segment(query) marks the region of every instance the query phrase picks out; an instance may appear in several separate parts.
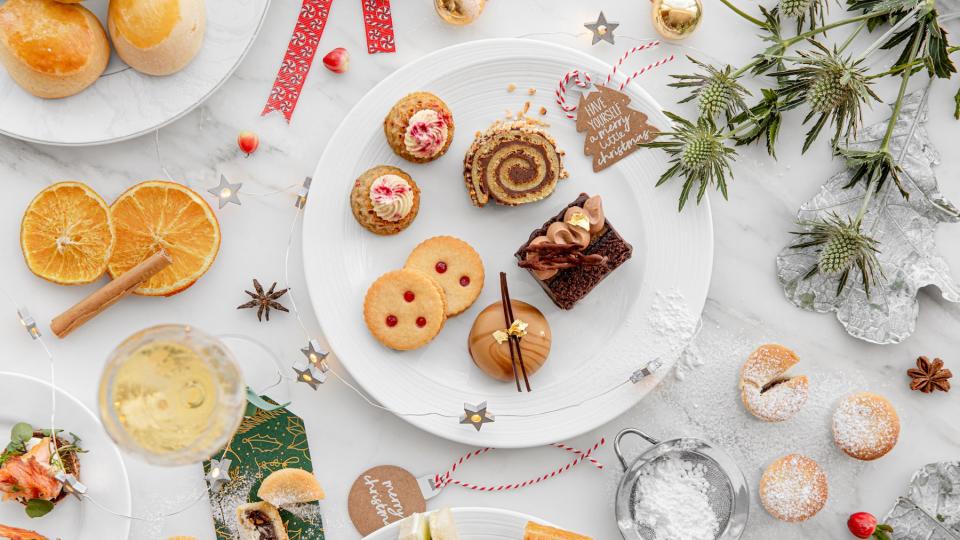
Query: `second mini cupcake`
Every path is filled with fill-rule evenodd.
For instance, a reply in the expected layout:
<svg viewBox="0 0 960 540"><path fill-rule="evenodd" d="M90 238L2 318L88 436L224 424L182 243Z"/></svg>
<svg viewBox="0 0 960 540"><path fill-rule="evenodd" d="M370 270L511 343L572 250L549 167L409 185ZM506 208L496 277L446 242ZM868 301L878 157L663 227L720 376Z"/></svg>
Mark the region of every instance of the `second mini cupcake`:
<svg viewBox="0 0 960 540"><path fill-rule="evenodd" d="M446 104L436 95L426 92L414 92L399 100L390 111L384 120L384 131L387 142L395 153L406 160L417 163L424 163L432 161L443 155L449 149L454 133L454 124L452 114Z"/></svg>
<svg viewBox="0 0 960 540"><path fill-rule="evenodd" d="M351 207L356 220L365 228L378 235L391 235L396 234L407 228L414 220L418 213L420 198L420 191L417 185L407 173L396 167L381 165L368 170L356 179L351 195Z"/></svg>

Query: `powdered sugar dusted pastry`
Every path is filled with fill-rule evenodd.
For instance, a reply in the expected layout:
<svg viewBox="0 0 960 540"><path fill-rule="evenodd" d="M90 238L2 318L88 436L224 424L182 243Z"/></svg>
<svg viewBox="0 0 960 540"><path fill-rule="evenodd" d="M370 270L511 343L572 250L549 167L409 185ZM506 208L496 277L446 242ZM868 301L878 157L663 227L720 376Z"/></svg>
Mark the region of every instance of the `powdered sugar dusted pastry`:
<svg viewBox="0 0 960 540"><path fill-rule="evenodd" d="M351 206L355 219L364 227L377 235L391 235L399 233L410 225L418 214L420 199L420 189L408 174L399 168L383 165L372 168L365 172L355 181L351 196Z"/></svg>
<svg viewBox="0 0 960 540"><path fill-rule="evenodd" d="M435 160L441 156L448 150L454 134L454 124L452 114L446 104L436 95L426 92L415 92L404 97L395 104L384 120L384 132L389 145L397 155L411 162L423 163Z"/></svg>
<svg viewBox="0 0 960 540"><path fill-rule="evenodd" d="M272 473L264 479L257 493L259 498L277 507L292 504L312 502L323 499L325 495L323 490L313 473L300 469L288 468L278 470Z"/></svg>
<svg viewBox="0 0 960 540"><path fill-rule="evenodd" d="M562 162L563 152L558 148L555 140L546 132L542 123L526 118L516 120L497 121L484 132L478 134L464 158L464 178L469 195L474 206L483 207L491 200L500 204L514 206L542 200L553 193L559 180L569 176Z"/></svg>
<svg viewBox="0 0 960 540"><path fill-rule="evenodd" d="M782 521L791 522L805 521L820 511L828 500L828 483L826 474L816 461L798 454L791 454L777 460L767 467L761 478L759 487L761 503L772 516Z"/></svg>
<svg viewBox="0 0 960 540"><path fill-rule="evenodd" d="M885 398L879 395L867 392L862 392L843 398L833 416L833 432L836 445L849 456L862 460L875 460L887 454L897 443L900 430L899 418L892 404Z"/></svg>
<svg viewBox="0 0 960 540"><path fill-rule="evenodd" d="M277 509L266 501L239 505L236 510L238 525L239 540L289 540L285 527Z"/></svg>
<svg viewBox="0 0 960 540"><path fill-rule="evenodd" d="M781 345L767 344L759 347L750 355L742 368L740 378L741 398L747 410L756 417L769 422L777 422L786 420L794 416L807 401L809 382L807 376L791 376L786 373L800 361L797 355L791 350Z"/></svg>

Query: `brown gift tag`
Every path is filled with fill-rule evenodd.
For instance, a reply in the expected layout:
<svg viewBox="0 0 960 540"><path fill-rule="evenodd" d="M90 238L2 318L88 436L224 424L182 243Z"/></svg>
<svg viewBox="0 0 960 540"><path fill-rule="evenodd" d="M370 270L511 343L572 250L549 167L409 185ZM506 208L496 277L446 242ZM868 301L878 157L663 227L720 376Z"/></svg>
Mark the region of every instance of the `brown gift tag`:
<svg viewBox="0 0 960 540"><path fill-rule="evenodd" d="M382 465L370 469L361 474L352 485L348 498L348 510L351 520L360 534L365 536L385 526L415 513L423 513L426 509L426 501L416 478L405 469L390 465Z"/></svg>
<svg viewBox="0 0 960 540"><path fill-rule="evenodd" d="M577 110L576 127L578 132L587 131L584 146L584 155L593 156L593 171L598 172L612 165L638 149L638 144L652 141L660 131L649 123L647 115L629 107L630 97L623 93L598 84L595 91L582 94Z"/></svg>

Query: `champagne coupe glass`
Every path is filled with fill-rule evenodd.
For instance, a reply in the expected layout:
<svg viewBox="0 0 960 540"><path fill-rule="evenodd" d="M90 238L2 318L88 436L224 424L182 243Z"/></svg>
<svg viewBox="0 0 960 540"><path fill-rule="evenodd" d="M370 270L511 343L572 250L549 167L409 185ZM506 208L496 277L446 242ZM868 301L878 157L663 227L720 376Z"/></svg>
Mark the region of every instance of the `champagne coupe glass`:
<svg viewBox="0 0 960 540"><path fill-rule="evenodd" d="M172 466L196 463L208 458L224 446L233 435L242 420L246 404L246 389L241 372L229 349L217 339L190 326L178 325L159 325L137 332L118 345L109 357L101 378L99 390L99 407L101 419L107 431L120 448L156 465Z"/></svg>

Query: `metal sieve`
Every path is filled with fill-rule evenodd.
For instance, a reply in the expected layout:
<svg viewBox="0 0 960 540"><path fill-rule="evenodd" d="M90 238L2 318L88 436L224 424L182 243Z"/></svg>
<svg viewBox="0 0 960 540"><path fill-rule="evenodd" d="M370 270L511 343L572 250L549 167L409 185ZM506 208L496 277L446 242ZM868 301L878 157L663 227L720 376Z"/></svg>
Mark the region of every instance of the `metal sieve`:
<svg viewBox="0 0 960 540"><path fill-rule="evenodd" d="M668 540L657 536L656 532L647 525L642 524L636 512L641 495L639 487L651 467L664 459L677 458L695 465L702 465L705 471L704 477L710 485L708 492L709 503L719 522L719 531L714 540L738 540L743 532L748 518L750 495L744 476L733 460L724 452L699 439L681 438L661 442L636 429L626 428L615 437L614 450L623 467L625 473L618 486L615 511L618 526L625 540ZM621 439L628 434L637 435L653 445L629 465L621 452Z"/></svg>

